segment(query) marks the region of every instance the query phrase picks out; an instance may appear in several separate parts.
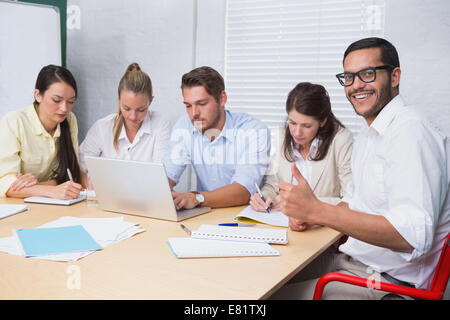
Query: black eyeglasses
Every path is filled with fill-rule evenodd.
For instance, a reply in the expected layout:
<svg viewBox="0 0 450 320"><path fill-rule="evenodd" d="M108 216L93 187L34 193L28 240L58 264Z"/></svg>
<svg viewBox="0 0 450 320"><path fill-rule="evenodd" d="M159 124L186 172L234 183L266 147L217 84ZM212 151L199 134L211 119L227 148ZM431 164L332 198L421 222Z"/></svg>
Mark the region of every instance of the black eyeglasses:
<svg viewBox="0 0 450 320"><path fill-rule="evenodd" d="M372 82L376 80L376 70L380 70L387 69L391 70L395 68L394 66L390 65L382 65L384 66L371 67L365 68L359 71L354 73L350 72L345 72L337 74L336 76L342 86L349 86L353 84L354 82L355 76L358 76L360 80L366 83L368 83Z"/></svg>

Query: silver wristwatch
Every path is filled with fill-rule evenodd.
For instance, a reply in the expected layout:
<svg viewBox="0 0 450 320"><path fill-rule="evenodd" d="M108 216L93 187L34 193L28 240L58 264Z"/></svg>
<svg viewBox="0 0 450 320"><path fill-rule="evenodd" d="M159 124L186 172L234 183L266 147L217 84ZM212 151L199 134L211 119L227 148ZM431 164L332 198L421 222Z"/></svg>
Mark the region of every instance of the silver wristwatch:
<svg viewBox="0 0 450 320"><path fill-rule="evenodd" d="M205 200L203 195L197 191L193 191L191 192L195 194L196 201L198 202L198 206L202 206L201 205Z"/></svg>

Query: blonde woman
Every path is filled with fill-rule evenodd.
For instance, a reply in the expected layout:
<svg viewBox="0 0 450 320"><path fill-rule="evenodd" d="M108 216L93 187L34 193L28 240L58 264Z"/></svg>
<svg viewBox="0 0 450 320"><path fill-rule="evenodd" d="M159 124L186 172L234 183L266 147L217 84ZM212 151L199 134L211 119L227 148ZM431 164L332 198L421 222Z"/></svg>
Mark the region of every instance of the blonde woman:
<svg viewBox="0 0 450 320"><path fill-rule="evenodd" d="M137 63L132 63L128 67L120 81L118 88L118 112L107 116L95 122L88 132L86 137L80 147L81 166L82 172L87 173L87 169L84 160L84 156L90 156L152 162L161 162L164 153L170 137L171 129L170 121L164 116L158 112L148 110L153 98L153 92L151 80L147 73L143 72ZM83 173L83 179L88 178Z"/></svg>

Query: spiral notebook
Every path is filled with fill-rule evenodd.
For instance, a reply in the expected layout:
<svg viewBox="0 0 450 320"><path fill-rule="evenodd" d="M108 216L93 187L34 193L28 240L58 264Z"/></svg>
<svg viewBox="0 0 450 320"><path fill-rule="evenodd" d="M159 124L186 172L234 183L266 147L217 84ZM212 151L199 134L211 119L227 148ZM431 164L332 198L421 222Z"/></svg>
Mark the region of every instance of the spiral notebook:
<svg viewBox="0 0 450 320"><path fill-rule="evenodd" d="M235 227L211 225L202 224L197 230L193 230L191 236L192 238L207 239L226 240L246 242L272 243L277 244L285 244L288 242L286 229L259 228L249 227Z"/></svg>
<svg viewBox="0 0 450 320"><path fill-rule="evenodd" d="M169 238L167 243L176 258L202 258L225 257L238 257L261 256L279 256L280 252L273 248L268 243L246 242L231 241L191 238Z"/></svg>

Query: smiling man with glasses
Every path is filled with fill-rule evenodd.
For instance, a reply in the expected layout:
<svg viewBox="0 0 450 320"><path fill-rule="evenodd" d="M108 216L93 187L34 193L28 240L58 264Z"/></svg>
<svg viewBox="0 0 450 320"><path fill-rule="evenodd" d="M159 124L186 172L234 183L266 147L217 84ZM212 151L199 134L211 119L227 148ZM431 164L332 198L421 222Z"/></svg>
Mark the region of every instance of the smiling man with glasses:
<svg viewBox="0 0 450 320"><path fill-rule="evenodd" d="M341 85L343 85L345 90L346 96L353 106L357 114L363 116L369 126L381 110L389 101L399 94L399 85L401 72L398 55L396 50L393 46L378 40L380 38L368 38L369 40L354 43L348 48L344 54L344 72L336 75ZM378 46L365 48L369 41L374 45L378 43Z"/></svg>
<svg viewBox="0 0 450 320"><path fill-rule="evenodd" d="M336 75L355 111L365 119L365 124L354 142L352 157L352 183L347 187L348 193L337 206L326 204L317 199L298 170L292 166L293 174L299 183L295 186L287 183L280 183L282 212L305 223L323 225L333 228L349 236L348 241L338 248L342 253L334 255L331 268L315 276L320 277L325 272L336 271L373 280L376 285L366 288L333 281L325 287L323 299L398 299L407 298L375 290L377 281L387 282L424 289L429 287L442 245L450 229L450 211L448 149L446 138L418 113L407 107L398 92L401 72L397 51L390 42L379 38L367 38L352 43L345 52L343 62L344 72ZM290 298L311 299L318 278L288 285L275 294L274 298Z"/></svg>

